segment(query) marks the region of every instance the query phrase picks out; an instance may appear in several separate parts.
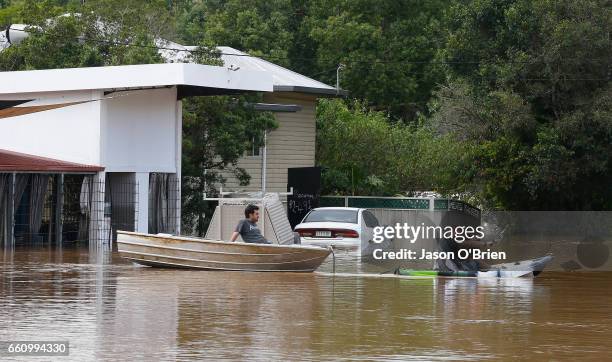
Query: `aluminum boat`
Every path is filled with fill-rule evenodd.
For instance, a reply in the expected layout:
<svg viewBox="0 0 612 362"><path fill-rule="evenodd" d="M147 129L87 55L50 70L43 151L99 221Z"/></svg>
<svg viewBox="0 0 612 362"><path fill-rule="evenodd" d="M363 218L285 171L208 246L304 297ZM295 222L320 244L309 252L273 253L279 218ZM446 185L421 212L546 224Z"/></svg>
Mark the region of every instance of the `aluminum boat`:
<svg viewBox="0 0 612 362"><path fill-rule="evenodd" d="M331 252L330 248L300 245L257 244L238 242L231 242L158 234L154 235L141 233L118 231L117 240L118 250L121 257L146 266L230 271L313 272L324 262Z"/></svg>

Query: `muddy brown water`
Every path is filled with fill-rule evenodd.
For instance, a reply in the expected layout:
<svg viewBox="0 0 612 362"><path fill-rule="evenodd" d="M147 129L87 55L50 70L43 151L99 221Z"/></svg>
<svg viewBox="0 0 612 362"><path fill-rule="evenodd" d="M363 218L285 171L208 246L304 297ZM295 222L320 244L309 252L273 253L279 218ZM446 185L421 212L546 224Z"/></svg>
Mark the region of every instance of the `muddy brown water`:
<svg viewBox="0 0 612 362"><path fill-rule="evenodd" d="M263 360L488 360L492 359L571 360L576 359L609 360L612 350L612 273L544 273L536 279L408 279L382 278L360 275L332 276L330 263L325 264L320 272L310 274L218 272L142 268L123 261L114 253L75 248L52 249L29 247L0 253L0 341L41 341L66 340L70 342L70 356L61 360ZM353 271L352 258L338 258L338 271Z"/></svg>

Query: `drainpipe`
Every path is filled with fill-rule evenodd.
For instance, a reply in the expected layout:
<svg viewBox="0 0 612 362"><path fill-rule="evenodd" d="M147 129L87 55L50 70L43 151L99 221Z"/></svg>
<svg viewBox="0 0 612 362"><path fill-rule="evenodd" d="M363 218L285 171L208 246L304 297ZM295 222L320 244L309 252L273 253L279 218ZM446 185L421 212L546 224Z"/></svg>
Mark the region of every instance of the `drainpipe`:
<svg viewBox="0 0 612 362"><path fill-rule="evenodd" d="M267 130L264 130L264 142L262 160L262 175L261 179L262 187L262 197L264 197L265 196L267 187L266 188L267 178Z"/></svg>

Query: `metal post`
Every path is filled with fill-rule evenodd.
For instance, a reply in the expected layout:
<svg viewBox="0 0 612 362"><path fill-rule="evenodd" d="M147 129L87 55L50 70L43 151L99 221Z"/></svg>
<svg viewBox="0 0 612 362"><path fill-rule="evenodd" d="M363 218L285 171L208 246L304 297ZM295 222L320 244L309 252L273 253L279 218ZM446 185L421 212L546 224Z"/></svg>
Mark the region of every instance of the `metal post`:
<svg viewBox="0 0 612 362"><path fill-rule="evenodd" d="M220 194L218 202L219 214L219 235L218 240L222 240L223 230L222 231L223 225L223 211L222 207L223 203L223 198L225 194L223 191L223 187L221 185L220 190Z"/></svg>
<svg viewBox="0 0 612 362"><path fill-rule="evenodd" d="M11 179L9 183L9 197L8 208L6 218L7 216L6 225L7 233L6 244L12 247L15 241L14 239L15 209L15 191L16 173L11 173Z"/></svg>
<svg viewBox="0 0 612 362"><path fill-rule="evenodd" d="M61 244L63 240L62 239L63 230L62 219L63 210L64 194L64 174L60 174L57 178L56 189L56 195L55 220L55 241L57 244Z"/></svg>
<svg viewBox="0 0 612 362"><path fill-rule="evenodd" d="M267 213L266 211L265 204L262 198L261 206L260 208L261 212L260 217L262 221L261 230L262 235L265 239L266 233L265 231L266 227Z"/></svg>
<svg viewBox="0 0 612 362"><path fill-rule="evenodd" d="M150 174L147 172L143 172L141 173L136 173L135 175L138 186L138 224L137 222L138 229L135 231L142 233L149 233L149 218L148 214L149 210L149 191Z"/></svg>
<svg viewBox="0 0 612 362"><path fill-rule="evenodd" d="M134 176L134 181L132 190L131 190L133 194L134 212L134 226L133 230L136 231L138 230L138 224L139 216L138 218L139 192L139 183L135 180Z"/></svg>
<svg viewBox="0 0 612 362"><path fill-rule="evenodd" d="M182 198L181 192L182 186L182 136L183 132L182 125L183 114L182 107L182 101L176 101L176 133L175 137L176 141L176 150L175 154L176 172L175 176L176 180L175 190L176 194L175 206L176 210L175 215L175 226L174 231L175 235L181 235L182 203Z"/></svg>
<svg viewBox="0 0 612 362"><path fill-rule="evenodd" d="M263 148L262 165L262 177L261 181L262 185L262 197L265 196L266 192L267 174L267 130L265 130L264 133L264 144Z"/></svg>
<svg viewBox="0 0 612 362"><path fill-rule="evenodd" d="M339 95L340 93L340 71L344 69L344 64L340 63L337 68L336 75L336 94Z"/></svg>
<svg viewBox="0 0 612 362"><path fill-rule="evenodd" d="M98 248L107 241L106 237L110 227L105 221L105 194L106 190L105 188L106 172L100 172L95 175L91 181L91 187L90 189L92 201L91 207L90 218L89 243L92 248Z"/></svg>

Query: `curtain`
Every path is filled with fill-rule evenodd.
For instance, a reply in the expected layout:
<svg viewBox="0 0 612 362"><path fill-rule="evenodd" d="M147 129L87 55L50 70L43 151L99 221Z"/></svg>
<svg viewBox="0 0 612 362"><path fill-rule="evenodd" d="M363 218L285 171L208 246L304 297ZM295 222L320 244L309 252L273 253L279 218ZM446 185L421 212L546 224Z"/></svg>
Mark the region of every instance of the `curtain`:
<svg viewBox="0 0 612 362"><path fill-rule="evenodd" d="M77 239L79 241L87 241L89 232L89 223L91 208L92 177L85 176L81 185L79 200L80 211L79 220L78 232Z"/></svg>
<svg viewBox="0 0 612 362"><path fill-rule="evenodd" d="M23 225L26 222L21 219L26 217L25 216L24 210L20 209L22 199L29 184L30 180L30 174L16 174L15 178L14 193L13 206L14 204L14 220L13 220L15 228L15 236L17 237L18 233L17 232Z"/></svg>
<svg viewBox="0 0 612 362"><path fill-rule="evenodd" d="M42 223L45 199L48 189L49 175L43 175L33 174L31 178L30 200L29 204L30 210L28 221L28 234L32 237L36 236L39 234Z"/></svg>
<svg viewBox="0 0 612 362"><path fill-rule="evenodd" d="M169 225L168 209L169 203L169 174L157 173L150 174L149 195L149 232L153 234L162 233L173 233Z"/></svg>
<svg viewBox="0 0 612 362"><path fill-rule="evenodd" d="M27 187L30 180L30 174L18 174L16 175L15 184L15 199L14 197L15 212L17 212L17 210L21 202L22 197Z"/></svg>
<svg viewBox="0 0 612 362"><path fill-rule="evenodd" d="M11 180L10 174L0 174L0 245L7 242L7 235L6 233L8 221L8 199L9 183Z"/></svg>
<svg viewBox="0 0 612 362"><path fill-rule="evenodd" d="M42 218L43 214L45 197L47 192L49 177L48 175L24 174L17 174L15 181L15 199L14 197L15 212L17 213L22 201L23 196L29 185L30 187L30 196L26 211L27 213L27 226L25 224L27 236L30 240L39 233L42 222Z"/></svg>

